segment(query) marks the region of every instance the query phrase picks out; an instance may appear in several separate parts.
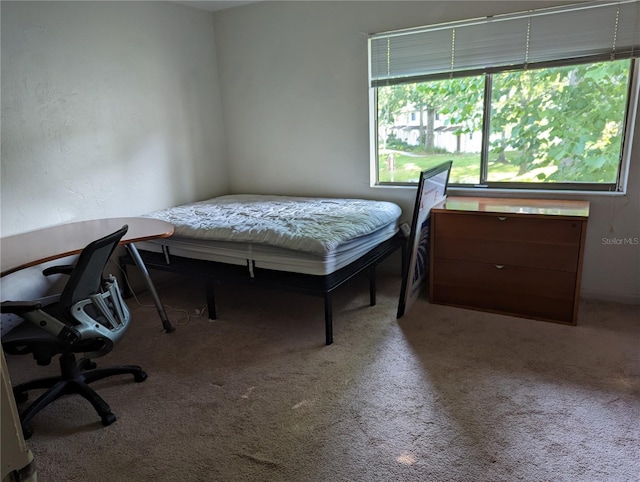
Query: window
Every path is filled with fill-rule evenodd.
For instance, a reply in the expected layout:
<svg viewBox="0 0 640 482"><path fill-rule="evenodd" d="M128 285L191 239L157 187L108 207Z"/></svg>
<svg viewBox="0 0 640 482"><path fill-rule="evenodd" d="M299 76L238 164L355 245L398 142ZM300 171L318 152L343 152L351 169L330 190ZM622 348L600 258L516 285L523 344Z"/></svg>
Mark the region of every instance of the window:
<svg viewBox="0 0 640 482"><path fill-rule="evenodd" d="M619 191L623 188L638 92L638 78L635 57L640 54L640 1L587 4L374 35L370 40L371 81L375 136L375 181L378 185L416 183L422 171L448 160L454 161L449 185L462 187L589 190Z"/></svg>

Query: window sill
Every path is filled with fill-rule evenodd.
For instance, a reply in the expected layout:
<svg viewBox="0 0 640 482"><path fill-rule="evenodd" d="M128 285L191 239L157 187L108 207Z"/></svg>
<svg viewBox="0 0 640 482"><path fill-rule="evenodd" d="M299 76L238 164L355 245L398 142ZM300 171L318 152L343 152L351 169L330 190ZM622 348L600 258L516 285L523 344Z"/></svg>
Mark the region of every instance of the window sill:
<svg viewBox="0 0 640 482"><path fill-rule="evenodd" d="M450 187L446 190L448 195L459 196L507 197L527 197L536 198L540 197L551 198L569 199L578 197L583 199L585 196L608 197L626 196L626 191L595 191L561 190L518 189L480 188L470 188ZM372 188L393 189L408 189L415 190L417 187L417 182L414 186L402 185L371 185Z"/></svg>

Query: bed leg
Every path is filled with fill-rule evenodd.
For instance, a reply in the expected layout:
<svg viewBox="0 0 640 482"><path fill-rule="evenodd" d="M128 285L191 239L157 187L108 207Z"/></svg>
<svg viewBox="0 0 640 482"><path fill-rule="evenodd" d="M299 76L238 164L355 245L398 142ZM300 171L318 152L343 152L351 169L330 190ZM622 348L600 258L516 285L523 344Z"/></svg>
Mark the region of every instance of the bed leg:
<svg viewBox="0 0 640 482"><path fill-rule="evenodd" d="M369 273L370 302L370 306L375 306L376 304L376 290L377 292L376 283L376 272L375 265L370 268Z"/></svg>
<svg viewBox="0 0 640 482"><path fill-rule="evenodd" d="M217 318L214 289L214 284L211 280L206 283L206 292L207 306L209 317L209 319L213 320L217 319Z"/></svg>
<svg viewBox="0 0 640 482"><path fill-rule="evenodd" d="M325 311L325 325L326 345L330 345L333 343L332 322L332 302L330 294L326 293L324 297Z"/></svg>

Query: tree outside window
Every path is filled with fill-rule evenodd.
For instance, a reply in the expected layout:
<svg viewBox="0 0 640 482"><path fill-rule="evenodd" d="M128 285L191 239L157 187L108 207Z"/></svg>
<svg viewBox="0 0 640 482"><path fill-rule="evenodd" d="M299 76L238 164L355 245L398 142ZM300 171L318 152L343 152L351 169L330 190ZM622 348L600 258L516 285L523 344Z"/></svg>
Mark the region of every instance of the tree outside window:
<svg viewBox="0 0 640 482"><path fill-rule="evenodd" d="M450 181L452 185L500 185L547 188L556 185L583 185L587 184L616 185L621 160L633 59L524 70L518 70L433 81L401 83L377 88L378 183L418 182L420 172L447 160L454 160Z"/></svg>

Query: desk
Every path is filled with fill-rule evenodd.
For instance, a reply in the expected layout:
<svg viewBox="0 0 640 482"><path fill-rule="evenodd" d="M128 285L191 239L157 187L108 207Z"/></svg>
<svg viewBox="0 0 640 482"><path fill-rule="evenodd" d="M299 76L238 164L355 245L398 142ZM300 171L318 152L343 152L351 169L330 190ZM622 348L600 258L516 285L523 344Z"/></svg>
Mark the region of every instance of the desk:
<svg viewBox="0 0 640 482"><path fill-rule="evenodd" d="M170 237L175 229L170 223L155 219L135 217L124 217L90 220L58 225L2 238L0 238L1 267L0 277L41 263L78 254L91 242L115 231L126 224L130 227L120 242L128 250L141 272L152 295L164 328L167 333L174 331L145 266L134 243L146 240Z"/></svg>

